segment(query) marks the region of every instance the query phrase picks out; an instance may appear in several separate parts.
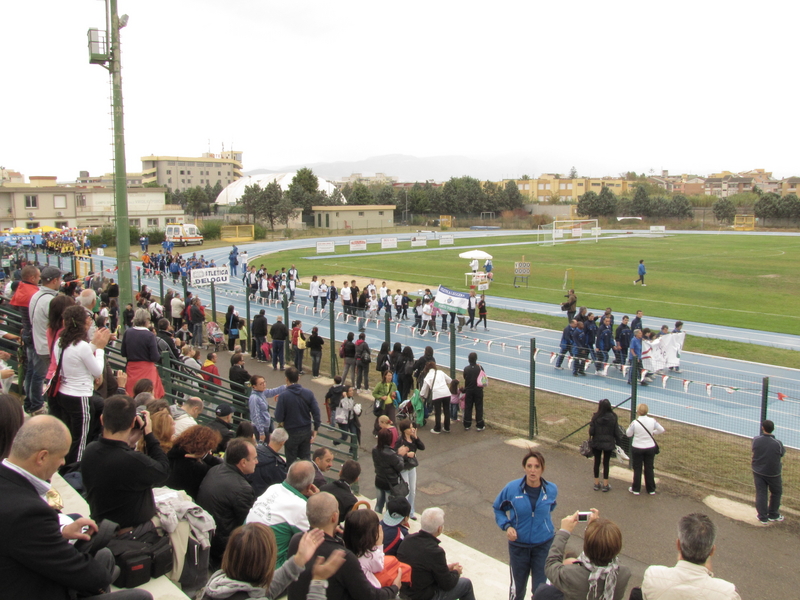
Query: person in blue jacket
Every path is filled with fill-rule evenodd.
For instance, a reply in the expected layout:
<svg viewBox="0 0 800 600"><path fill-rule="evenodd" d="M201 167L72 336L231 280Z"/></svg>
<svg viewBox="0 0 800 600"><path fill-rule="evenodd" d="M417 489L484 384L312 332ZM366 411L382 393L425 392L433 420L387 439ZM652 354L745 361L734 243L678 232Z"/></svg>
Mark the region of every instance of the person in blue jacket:
<svg viewBox="0 0 800 600"><path fill-rule="evenodd" d="M633 284L636 285L640 280L642 284L642 287L646 287L644 277L646 273L645 265L644 264L644 260L640 260L638 267L638 279L634 280Z"/></svg>
<svg viewBox="0 0 800 600"><path fill-rule="evenodd" d="M521 461L526 475L521 479L512 481L505 486L493 503L495 519L499 527L506 532L509 543L509 558L511 574L510 600L522 600L525 594L529 575L532 579L532 591L546 581L544 568L547 556L555 535L555 531L551 516L552 511L556 509L557 486L542 477L545 467L545 459L541 452L530 449Z"/></svg>
<svg viewBox="0 0 800 600"><path fill-rule="evenodd" d="M562 363L567 353L574 355L577 351L573 348L572 339L573 330L577 327L577 323L573 318L570 322L568 326L563 329L560 345L559 354L556 360L555 369L562 369Z"/></svg>

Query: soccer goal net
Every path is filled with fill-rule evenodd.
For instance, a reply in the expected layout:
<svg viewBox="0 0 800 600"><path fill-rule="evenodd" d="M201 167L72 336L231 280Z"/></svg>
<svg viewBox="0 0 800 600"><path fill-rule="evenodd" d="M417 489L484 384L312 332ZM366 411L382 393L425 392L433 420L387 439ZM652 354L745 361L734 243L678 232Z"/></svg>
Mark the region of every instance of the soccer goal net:
<svg viewBox="0 0 800 600"><path fill-rule="evenodd" d="M569 219L567 220L555 220L551 224L542 227L543 231L551 233L550 244L554 245L558 243L572 241L590 240L593 238L595 243L601 234L597 219L587 219L577 220Z"/></svg>

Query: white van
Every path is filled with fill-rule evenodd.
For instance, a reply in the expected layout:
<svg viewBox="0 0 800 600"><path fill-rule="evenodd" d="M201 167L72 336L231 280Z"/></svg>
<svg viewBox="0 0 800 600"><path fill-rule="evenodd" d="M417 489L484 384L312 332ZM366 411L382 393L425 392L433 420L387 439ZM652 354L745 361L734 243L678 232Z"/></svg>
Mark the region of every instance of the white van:
<svg viewBox="0 0 800 600"><path fill-rule="evenodd" d="M203 245L203 237L196 225L192 224L175 223L171 223L166 226L166 231L165 236L167 241L171 241L176 245L183 246L187 246L191 244Z"/></svg>

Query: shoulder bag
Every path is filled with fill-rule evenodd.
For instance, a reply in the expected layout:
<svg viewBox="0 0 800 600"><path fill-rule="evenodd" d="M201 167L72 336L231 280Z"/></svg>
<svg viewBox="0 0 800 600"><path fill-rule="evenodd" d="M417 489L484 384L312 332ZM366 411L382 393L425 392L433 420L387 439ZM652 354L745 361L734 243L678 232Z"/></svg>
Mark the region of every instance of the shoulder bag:
<svg viewBox="0 0 800 600"><path fill-rule="evenodd" d="M237 326L237 328L233 327L234 319L235 316L232 312L229 324L229 337L238 337L239 333L239 330Z"/></svg>
<svg viewBox="0 0 800 600"><path fill-rule="evenodd" d="M481 365L479 374L477 378L477 382L476 383L478 388L484 388L488 387L488 378Z"/></svg>
<svg viewBox="0 0 800 600"><path fill-rule="evenodd" d="M55 398L59 391L64 350L63 346L57 364L56 369L47 387L45 394L48 398Z"/></svg>
<svg viewBox="0 0 800 600"><path fill-rule="evenodd" d="M638 418L637 421L645 430L650 436L653 441L655 445L655 449L654 454L659 454L660 452L660 448L658 444L649 430Z"/></svg>
<svg viewBox="0 0 800 600"><path fill-rule="evenodd" d="M579 448L579 453L583 456L589 458L594 456L594 452L592 448L591 440L588 439L583 442Z"/></svg>

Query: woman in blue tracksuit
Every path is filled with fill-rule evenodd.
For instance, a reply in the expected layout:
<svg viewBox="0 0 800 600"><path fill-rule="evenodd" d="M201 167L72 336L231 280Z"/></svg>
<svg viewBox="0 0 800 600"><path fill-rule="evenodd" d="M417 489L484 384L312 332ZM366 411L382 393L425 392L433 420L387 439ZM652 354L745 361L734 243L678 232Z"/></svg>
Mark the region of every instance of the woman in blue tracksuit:
<svg viewBox="0 0 800 600"><path fill-rule="evenodd" d="M509 551L511 582L510 600L524 600L529 574L533 579L532 591L546 581L544 570L546 559L555 534L551 513L556 508L557 486L543 479L545 464L544 456L536 450L530 450L522 460L526 477L508 483L494 501L493 508L498 526L505 531L509 542Z"/></svg>

